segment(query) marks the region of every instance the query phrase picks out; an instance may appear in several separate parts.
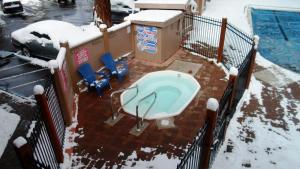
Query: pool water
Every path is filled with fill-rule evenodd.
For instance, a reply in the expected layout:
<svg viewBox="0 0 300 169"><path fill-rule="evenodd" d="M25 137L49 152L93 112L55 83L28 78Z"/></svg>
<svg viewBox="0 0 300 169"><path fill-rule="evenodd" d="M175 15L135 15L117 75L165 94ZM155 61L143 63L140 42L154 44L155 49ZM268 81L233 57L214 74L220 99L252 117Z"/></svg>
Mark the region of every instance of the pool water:
<svg viewBox="0 0 300 169"><path fill-rule="evenodd" d="M251 11L253 30L254 34L259 35L260 39L258 50L262 56L276 64L281 66L292 71L300 73L300 12L294 12L282 11L270 10L252 9Z"/></svg>
<svg viewBox="0 0 300 169"><path fill-rule="evenodd" d="M125 106L123 107L124 111L132 115L136 116L136 106L138 105L139 116L149 120L154 119L170 117L178 115L183 112L183 111L194 98L200 89L200 85L196 79L191 75L180 72L168 70L163 71L152 72L147 74L131 85L130 87L137 86L138 90L138 95L136 90L127 90L121 94L121 104ZM128 100L132 100L128 104L124 105ZM150 94L154 92L156 93L156 99L154 94Z"/></svg>

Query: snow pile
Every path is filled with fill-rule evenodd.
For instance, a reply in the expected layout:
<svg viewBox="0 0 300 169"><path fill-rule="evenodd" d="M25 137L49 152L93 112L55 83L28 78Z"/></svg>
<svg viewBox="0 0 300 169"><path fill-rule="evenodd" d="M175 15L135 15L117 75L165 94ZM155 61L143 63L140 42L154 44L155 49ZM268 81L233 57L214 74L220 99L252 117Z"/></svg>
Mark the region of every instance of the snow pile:
<svg viewBox="0 0 300 169"><path fill-rule="evenodd" d="M64 163L63 163L59 166L63 169L72 169L84 167L83 165L79 164L78 163L75 167L71 165L74 163L72 162L76 161L81 158L75 154L74 154L72 149L76 146L78 145L75 141L76 138L79 137L83 137L84 135L83 136L78 133L75 132L78 124L78 118L77 120L78 112L78 103L79 95L75 94L74 98L75 108L74 116L72 120L72 124L66 128L64 144Z"/></svg>
<svg viewBox="0 0 300 169"><path fill-rule="evenodd" d="M13 142L13 144L18 148L22 147L23 145L27 144L27 142L23 137L20 137L16 138Z"/></svg>
<svg viewBox="0 0 300 169"><path fill-rule="evenodd" d="M138 13L129 15L129 16L125 18L125 20L134 21L151 22L158 22L162 23L167 21L183 13L179 10L145 10Z"/></svg>
<svg viewBox="0 0 300 169"><path fill-rule="evenodd" d="M17 115L9 112L13 109L12 108L6 105L1 105L0 108L0 139L0 157L1 157L6 147L9 140L13 134L20 120L20 116Z"/></svg>
<svg viewBox="0 0 300 169"><path fill-rule="evenodd" d="M179 158L175 156L171 156L171 157L166 154L158 154L153 157L152 160L148 161L144 161L138 158L137 152L135 151L133 151L131 155L127 157L127 158L124 162L124 166L123 164L122 169L143 169L150 168L157 169L161 168L166 169L173 169L177 167L177 164L181 163ZM144 147L146 148L141 148L141 151L151 154L156 151L156 148L152 148ZM119 155L119 157L123 156L125 154L121 152ZM105 165L101 168L111 167L110 166L106 166L106 164L103 164ZM116 165L111 168L117 168L118 166Z"/></svg>
<svg viewBox="0 0 300 169"><path fill-rule="evenodd" d="M207 102L207 109L213 111L217 111L218 107L219 109L219 104L217 100L214 98L209 98Z"/></svg>

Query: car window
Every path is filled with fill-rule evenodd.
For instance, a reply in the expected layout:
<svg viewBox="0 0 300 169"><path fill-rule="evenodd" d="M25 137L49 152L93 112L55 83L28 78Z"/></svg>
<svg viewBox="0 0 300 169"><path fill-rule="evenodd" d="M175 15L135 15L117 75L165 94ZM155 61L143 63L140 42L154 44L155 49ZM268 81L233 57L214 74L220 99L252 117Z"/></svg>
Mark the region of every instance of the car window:
<svg viewBox="0 0 300 169"><path fill-rule="evenodd" d="M35 31L34 31L32 32L31 33L31 34L39 38L44 38L50 40L52 39L46 34L41 34Z"/></svg>
<svg viewBox="0 0 300 169"><path fill-rule="evenodd" d="M39 38L43 37L41 35L41 34L38 33L38 32L32 31L34 32L29 33Z"/></svg>

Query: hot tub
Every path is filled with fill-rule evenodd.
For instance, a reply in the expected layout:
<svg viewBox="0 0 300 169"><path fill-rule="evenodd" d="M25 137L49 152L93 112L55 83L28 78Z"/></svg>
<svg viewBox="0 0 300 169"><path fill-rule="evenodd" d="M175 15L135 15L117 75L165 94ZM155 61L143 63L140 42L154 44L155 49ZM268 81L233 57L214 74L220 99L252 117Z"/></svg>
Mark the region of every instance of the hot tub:
<svg viewBox="0 0 300 169"><path fill-rule="evenodd" d="M180 72L168 70L160 71L149 73L144 76L130 86L130 88L133 87L133 88L122 93L120 97L123 108L124 111L132 115L136 116L136 110L138 104L139 117L144 118L150 120L174 116L179 115L188 105L193 99L196 95L200 89L200 85L194 77L188 74ZM136 90L135 86L137 86L138 90ZM144 116L147 111L148 111L145 117Z"/></svg>

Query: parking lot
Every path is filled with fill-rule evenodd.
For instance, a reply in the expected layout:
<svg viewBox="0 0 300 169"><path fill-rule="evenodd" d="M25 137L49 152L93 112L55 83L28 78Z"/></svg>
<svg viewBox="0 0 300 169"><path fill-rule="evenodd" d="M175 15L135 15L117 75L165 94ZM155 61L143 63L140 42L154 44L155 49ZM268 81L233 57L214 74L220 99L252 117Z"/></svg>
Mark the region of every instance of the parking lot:
<svg viewBox="0 0 300 169"><path fill-rule="evenodd" d="M0 9L0 17L6 23L2 26L2 30L0 33L0 50L14 51L15 50L11 44L11 38L10 36L11 32L37 21L49 19L60 20L70 22L76 25L80 25L89 24L93 19L92 10L93 0L83 0L77 1L75 5L69 4L62 7L53 0L22 0L24 11L23 15L5 15ZM34 85L39 84L44 84L46 78L50 75L50 71L48 69L33 65L26 61L15 56L4 60L7 60L0 65L0 89L19 95L23 96L28 97L32 96L32 90Z"/></svg>

